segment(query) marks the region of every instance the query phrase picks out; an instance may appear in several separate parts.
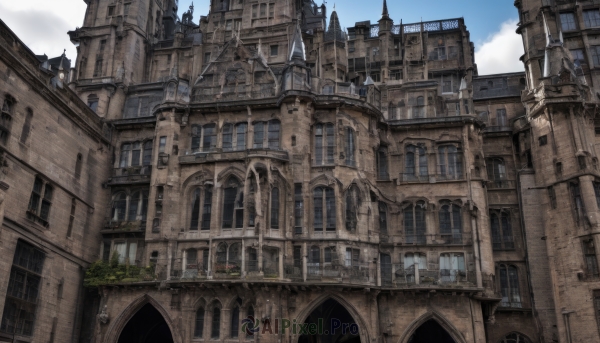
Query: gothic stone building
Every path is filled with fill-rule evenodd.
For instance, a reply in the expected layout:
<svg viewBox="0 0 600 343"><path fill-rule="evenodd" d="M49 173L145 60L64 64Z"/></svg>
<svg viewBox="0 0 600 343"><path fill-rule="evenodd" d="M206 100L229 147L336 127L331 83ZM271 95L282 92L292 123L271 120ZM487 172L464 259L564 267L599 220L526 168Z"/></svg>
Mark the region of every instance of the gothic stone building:
<svg viewBox="0 0 600 343"><path fill-rule="evenodd" d="M0 127L0 248L2 253L0 291L0 341L17 342L153 343L157 342L376 343L587 343L600 341L600 274L596 245L600 245L600 173L596 148L600 130L600 73L600 0L515 0L521 20L516 31L523 37L525 72L480 76L464 18L406 24L392 20L385 1L378 22L362 21L343 31L337 13L308 0L212 0L209 15L194 21L193 6L179 20L177 0L88 0L83 26L68 33L79 52L73 67L64 55L54 59L34 55L4 24L0 25L0 93L2 104Z"/></svg>

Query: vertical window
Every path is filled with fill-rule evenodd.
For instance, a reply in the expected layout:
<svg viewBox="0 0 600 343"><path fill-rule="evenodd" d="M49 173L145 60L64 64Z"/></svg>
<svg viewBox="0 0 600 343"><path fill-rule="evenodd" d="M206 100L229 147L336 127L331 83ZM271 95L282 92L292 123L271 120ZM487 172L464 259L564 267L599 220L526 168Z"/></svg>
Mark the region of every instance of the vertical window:
<svg viewBox="0 0 600 343"><path fill-rule="evenodd" d="M233 149L233 125L231 124L226 124L223 126L222 135L222 147L223 151L232 151Z"/></svg>
<svg viewBox="0 0 600 343"><path fill-rule="evenodd" d="M303 222L304 210L303 206L304 204L303 200L302 187L302 183L296 183L295 186L295 203L294 207L295 233L298 234L302 234L303 228Z"/></svg>
<svg viewBox="0 0 600 343"><path fill-rule="evenodd" d="M331 263L332 261L332 248L330 247L326 247L324 250L324 263Z"/></svg>
<svg viewBox="0 0 600 343"><path fill-rule="evenodd" d="M21 143L25 143L27 140L30 133L31 123L33 116L33 112L32 110L28 108L27 111L26 116L21 135L20 140Z"/></svg>
<svg viewBox="0 0 600 343"><path fill-rule="evenodd" d="M259 149L263 148L264 140L264 123L262 122L258 122L254 124L254 146L253 144L254 149Z"/></svg>
<svg viewBox="0 0 600 343"><path fill-rule="evenodd" d="M500 284L502 299L500 305L503 307L518 308L522 307L519 287L518 272L517 268L515 266L502 264L500 267Z"/></svg>
<svg viewBox="0 0 600 343"><path fill-rule="evenodd" d="M593 182L593 186L594 188L597 205L600 210L600 182Z"/></svg>
<svg viewBox="0 0 600 343"><path fill-rule="evenodd" d="M119 167L122 168L128 167L129 165L130 158L129 157L131 150L132 147L130 143L127 143L122 145L120 158L120 162Z"/></svg>
<svg viewBox="0 0 600 343"><path fill-rule="evenodd" d="M387 152L387 148L382 146L378 149L377 154L377 174L379 180L389 180L388 161Z"/></svg>
<svg viewBox="0 0 600 343"><path fill-rule="evenodd" d="M507 125L507 118L506 109L498 109L496 112L496 117L497 125L502 127L506 127Z"/></svg>
<svg viewBox="0 0 600 343"><path fill-rule="evenodd" d="M152 163L152 158L153 142L151 141L146 141L143 145L143 152L142 165L145 166L150 166Z"/></svg>
<svg viewBox="0 0 600 343"><path fill-rule="evenodd" d="M423 95L416 98L416 104L414 108L413 109L413 118L424 118L425 116L425 104Z"/></svg>
<svg viewBox="0 0 600 343"><path fill-rule="evenodd" d="M315 246L311 246L310 249L308 259L307 267L307 271L308 275L318 275L320 271L320 251L319 247Z"/></svg>
<svg viewBox="0 0 600 343"><path fill-rule="evenodd" d="M271 192L271 215L270 219L271 225L270 227L273 229L279 229L279 188L273 188Z"/></svg>
<svg viewBox="0 0 600 343"><path fill-rule="evenodd" d="M575 220L577 224L581 224L585 217L586 213L581 193L580 186L578 182L569 183L572 199L572 203L574 214Z"/></svg>
<svg viewBox="0 0 600 343"><path fill-rule="evenodd" d="M91 94L88 96L88 100L87 102L88 106L92 111L97 112L98 107L99 99L95 94Z"/></svg>
<svg viewBox="0 0 600 343"><path fill-rule="evenodd" d="M511 219L510 214L503 211L495 211L490 214L493 248L495 250L514 249L514 241L512 233Z"/></svg>
<svg viewBox="0 0 600 343"><path fill-rule="evenodd" d="M380 233L385 234L387 235L388 231L387 216L387 205L383 202L380 201L378 204L379 214L379 227Z"/></svg>
<svg viewBox="0 0 600 343"><path fill-rule="evenodd" d="M192 125L192 135L191 148L192 152L196 152L199 151L200 147L201 138L202 132L202 127L198 125Z"/></svg>
<svg viewBox="0 0 600 343"><path fill-rule="evenodd" d="M584 21L587 28L590 28L600 26L600 12L597 8L592 10L585 10L583 11Z"/></svg>
<svg viewBox="0 0 600 343"><path fill-rule="evenodd" d="M438 167L440 174L440 178L450 180L455 180L463 178L462 166L462 157L460 149L453 145L448 145L446 146L441 146L438 148L439 158L439 162Z"/></svg>
<svg viewBox="0 0 600 343"><path fill-rule="evenodd" d="M464 255L461 253L445 253L440 255L440 278L442 283L456 282L466 272L465 268L465 264Z"/></svg>
<svg viewBox="0 0 600 343"><path fill-rule="evenodd" d="M82 162L82 154L78 153L76 159L75 172L75 176L77 179L81 176Z"/></svg>
<svg viewBox="0 0 600 343"><path fill-rule="evenodd" d="M125 220L125 216L127 204L127 198L125 193L124 192L120 192L113 196L112 213L112 220L115 221L123 221Z"/></svg>
<svg viewBox="0 0 600 343"><path fill-rule="evenodd" d="M348 127L346 129L346 140L345 149L346 165L354 167L356 166L355 155L355 149L356 151L355 142L355 136L354 131L352 128Z"/></svg>
<svg viewBox="0 0 600 343"><path fill-rule="evenodd" d="M36 177L29 203L27 214L27 218L45 226L48 226L49 212L50 210L53 192L53 188L50 184L46 183L41 179Z"/></svg>
<svg viewBox="0 0 600 343"><path fill-rule="evenodd" d="M43 252L24 242L18 240L9 278L0 330L5 333L15 335L32 336L34 329L34 322L37 310L39 290L42 280L41 276L45 257Z"/></svg>
<svg viewBox="0 0 600 343"><path fill-rule="evenodd" d="M6 95L2 105L0 120L0 141L2 144L6 144L8 139L12 124L12 112L15 101L10 95Z"/></svg>
<svg viewBox="0 0 600 343"><path fill-rule="evenodd" d="M439 220L441 239L447 244L462 244L462 228L461 209L458 205L446 203L441 206L439 213Z"/></svg>
<svg viewBox="0 0 600 343"><path fill-rule="evenodd" d="M348 267L353 267L357 268L359 267L360 259L360 250L358 249L346 248L345 262L345 266Z"/></svg>
<svg viewBox="0 0 600 343"><path fill-rule="evenodd" d="M394 102L390 102L388 106L388 120L393 120L397 119L397 107L395 103ZM393 80L398 80L398 78L396 78L392 75L394 74L390 74L390 79Z"/></svg>
<svg viewBox="0 0 600 343"><path fill-rule="evenodd" d="M221 312L220 308L219 308L215 306L213 309L212 319L212 323L211 338L214 339L219 339L220 335L220 328Z"/></svg>
<svg viewBox="0 0 600 343"><path fill-rule="evenodd" d="M583 249L586 269L586 273L589 278L597 278L600 276L598 268L598 263L596 251L594 242L593 238L591 239L587 239L583 241Z"/></svg>
<svg viewBox="0 0 600 343"><path fill-rule="evenodd" d="M327 187L317 187L314 191L314 231L321 231L325 228L326 231L335 231L336 227L335 197L333 188Z"/></svg>
<svg viewBox="0 0 600 343"><path fill-rule="evenodd" d="M488 178L492 183L493 188L504 188L508 187L506 172L506 167L504 163L503 159L497 158L487 159L487 168Z"/></svg>
<svg viewBox="0 0 600 343"><path fill-rule="evenodd" d="M293 263L294 267L302 267L303 262L302 253L302 246L294 246L293 249Z"/></svg>
<svg viewBox="0 0 600 343"><path fill-rule="evenodd" d="M405 150L405 170L404 175L406 180L408 181L417 179L422 180L426 180L428 177L428 162L425 148L421 145L408 145Z"/></svg>
<svg viewBox="0 0 600 343"><path fill-rule="evenodd" d="M74 223L76 208L76 199L74 198L72 198L70 215L69 220L68 228L67 233L67 237L71 237Z"/></svg>
<svg viewBox="0 0 600 343"><path fill-rule="evenodd" d="M268 122L268 145L269 149L279 149L280 147L280 121L278 120L272 120Z"/></svg>
<svg viewBox="0 0 600 343"><path fill-rule="evenodd" d="M224 189L223 210L223 217L222 228L243 228L243 204L244 200L243 193L243 187L237 179L232 177L228 182L228 186Z"/></svg>
<svg viewBox="0 0 600 343"><path fill-rule="evenodd" d="M421 253L408 253L405 255L404 262L404 268L407 269L411 268L415 269L417 268L420 270L427 270L427 259L425 254Z"/></svg>
<svg viewBox="0 0 600 343"><path fill-rule="evenodd" d="M253 5L252 8L252 17L253 19L258 18L258 5Z"/></svg>
<svg viewBox="0 0 600 343"><path fill-rule="evenodd" d="M102 66L103 62L102 58L98 58L96 61L94 69L93 77L97 77L102 76Z"/></svg>
<svg viewBox="0 0 600 343"><path fill-rule="evenodd" d="M131 144L131 166L139 166L140 164L141 150L141 144L138 142L136 142Z"/></svg>
<svg viewBox="0 0 600 343"><path fill-rule="evenodd" d="M236 132L236 150L240 151L242 150L246 150L246 138L247 124L245 123L240 123L235 126Z"/></svg>
<svg viewBox="0 0 600 343"><path fill-rule="evenodd" d="M316 165L332 164L334 163L335 141L334 125L330 123L326 124L317 124L315 127L315 161Z"/></svg>
<svg viewBox="0 0 600 343"><path fill-rule="evenodd" d="M594 64L594 66L600 66L600 46L591 46L590 49L592 56L592 60Z"/></svg>
<svg viewBox="0 0 600 343"><path fill-rule="evenodd" d="M212 186L207 186L203 188L196 188L192 194L192 198L191 205L192 203L190 230L197 230L200 223L200 230L209 230L210 228L211 215L212 203ZM200 213L202 213L201 223L200 221Z"/></svg>
<svg viewBox="0 0 600 343"><path fill-rule="evenodd" d="M596 317L598 324L599 329L600 327L600 290L594 290L593 293L593 302L596 315Z"/></svg>
<svg viewBox="0 0 600 343"><path fill-rule="evenodd" d="M240 307L236 305L233 309L231 313L230 338L237 338L239 334L240 311Z"/></svg>
<svg viewBox="0 0 600 343"><path fill-rule="evenodd" d="M202 338L203 336L204 322L205 311L203 307L200 307L196 312L195 322L194 335L195 338Z"/></svg>
<svg viewBox="0 0 600 343"><path fill-rule="evenodd" d="M204 152L214 151L216 148L217 142L216 125L214 124L208 124L203 127L203 140L202 147Z"/></svg>
<svg viewBox="0 0 600 343"><path fill-rule="evenodd" d="M573 12L567 12L565 13L560 13L560 17L561 25L563 31L569 31L576 30L577 28L576 24L575 15Z"/></svg>
<svg viewBox="0 0 600 343"><path fill-rule="evenodd" d="M405 207L403 212L404 218L405 241L409 244L426 244L426 230L425 211L426 205L424 201L419 201L415 204L411 203Z"/></svg>
<svg viewBox="0 0 600 343"><path fill-rule="evenodd" d="M360 198L359 190L357 186L353 184L346 192L346 209L345 213L346 219L345 224L347 231L354 231L357 229L358 219L358 211L361 203Z"/></svg>
<svg viewBox="0 0 600 343"><path fill-rule="evenodd" d="M278 45L273 45L271 46L270 47L270 51L271 49L270 54L272 56L277 56L278 54Z"/></svg>

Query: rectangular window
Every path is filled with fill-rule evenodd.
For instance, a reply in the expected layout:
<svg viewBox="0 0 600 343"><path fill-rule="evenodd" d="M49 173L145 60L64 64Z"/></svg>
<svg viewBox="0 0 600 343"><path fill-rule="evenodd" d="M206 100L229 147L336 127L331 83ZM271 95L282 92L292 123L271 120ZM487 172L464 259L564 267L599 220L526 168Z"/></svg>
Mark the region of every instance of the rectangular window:
<svg viewBox="0 0 600 343"><path fill-rule="evenodd" d="M252 8L252 18L255 19L253 18L258 18L258 5L253 5Z"/></svg>
<svg viewBox="0 0 600 343"><path fill-rule="evenodd" d="M49 212L50 210L53 192L53 187L49 184L45 183L40 178L36 178L30 199L27 214L27 218L45 226L48 226Z"/></svg>
<svg viewBox="0 0 600 343"><path fill-rule="evenodd" d="M584 61L586 61L583 49L572 49L570 51L573 59L576 64L578 63L581 65L587 63Z"/></svg>
<svg viewBox="0 0 600 343"><path fill-rule="evenodd" d="M539 144L539 146L543 146L547 145L547 135L544 135L538 138Z"/></svg>
<svg viewBox="0 0 600 343"><path fill-rule="evenodd" d="M161 136L159 140L159 153L165 153L166 143L167 136Z"/></svg>
<svg viewBox="0 0 600 343"><path fill-rule="evenodd" d="M263 148L264 142L264 124L263 122L259 122L254 124L254 146L253 144L254 149L259 149Z"/></svg>
<svg viewBox="0 0 600 343"><path fill-rule="evenodd" d="M203 143L202 147L204 152L214 151L215 150L217 141L216 126L215 124L211 124L209 125L205 125L203 128Z"/></svg>
<svg viewBox="0 0 600 343"><path fill-rule="evenodd" d="M592 239L587 239L583 241L583 249L585 261L587 277L592 278L596 278L600 276L599 274L598 265L595 246L594 242L592 237Z"/></svg>
<svg viewBox="0 0 600 343"><path fill-rule="evenodd" d="M260 18L262 18L266 17L267 4L266 3L262 3L261 5L260 3Z"/></svg>
<svg viewBox="0 0 600 343"><path fill-rule="evenodd" d="M38 299L39 291L42 281L41 277L45 256L43 252L24 242L18 241L16 248L6 294L5 302L2 320L0 326L0 331L9 334L15 335L32 336L34 329L34 322L37 310Z"/></svg>
<svg viewBox="0 0 600 343"><path fill-rule="evenodd" d="M247 124L243 123L236 125L236 150L246 150L246 136Z"/></svg>
<svg viewBox="0 0 600 343"><path fill-rule="evenodd" d="M301 268L302 266L302 259L303 261L302 254L302 247L300 246L294 246L293 249L293 263L294 267Z"/></svg>
<svg viewBox="0 0 600 343"><path fill-rule="evenodd" d="M587 28L597 27L600 26L600 12L597 8L592 10L587 10L583 11L584 21Z"/></svg>
<svg viewBox="0 0 600 343"><path fill-rule="evenodd" d="M226 23L225 30L229 31L232 30L233 25L233 21L231 20L227 20Z"/></svg>
<svg viewBox="0 0 600 343"><path fill-rule="evenodd" d="M104 51L106 44L106 40L101 40L100 42L100 46L99 50L102 51Z"/></svg>
<svg viewBox="0 0 600 343"><path fill-rule="evenodd" d="M496 117L497 125L502 127L506 127L508 123L507 122L507 118L506 109L498 109L496 113Z"/></svg>
<svg viewBox="0 0 600 343"><path fill-rule="evenodd" d="M97 59L96 62L94 70L93 77L97 77L102 76L102 68L103 60L101 59Z"/></svg>
<svg viewBox="0 0 600 343"><path fill-rule="evenodd" d="M73 228L75 215L76 207L76 199L74 198L72 198L71 210L70 215L68 229L67 233L67 237L71 237Z"/></svg>
<svg viewBox="0 0 600 343"><path fill-rule="evenodd" d="M575 17L575 14L572 12L565 12L567 13L562 13L560 14L561 26L563 31L572 31L577 29Z"/></svg>
<svg viewBox="0 0 600 343"><path fill-rule="evenodd" d="M274 15L275 3L270 3L269 6L269 18L274 18Z"/></svg>
<svg viewBox="0 0 600 343"><path fill-rule="evenodd" d="M345 266L348 267L358 267L359 265L360 250L358 249L346 248L345 261Z"/></svg>
<svg viewBox="0 0 600 343"><path fill-rule="evenodd" d="M124 15L127 16L129 14L130 4L128 3L129 4L125 4L124 7Z"/></svg>
<svg viewBox="0 0 600 343"><path fill-rule="evenodd" d="M268 145L269 149L275 149L275 150L280 148L279 140L280 132L280 123L281 122L273 120L275 121L270 121L268 124Z"/></svg>
<svg viewBox="0 0 600 343"><path fill-rule="evenodd" d="M114 14L114 12L115 6L109 6L108 9L108 16L113 16Z"/></svg>
<svg viewBox="0 0 600 343"><path fill-rule="evenodd" d="M444 81L443 84L443 88L442 92L445 93L451 93L452 91L452 81Z"/></svg>
<svg viewBox="0 0 600 343"><path fill-rule="evenodd" d="M465 272L465 261L463 253L445 253L440 255L440 275L442 283L455 282L457 278L461 274Z"/></svg>
<svg viewBox="0 0 600 343"><path fill-rule="evenodd" d="M222 147L223 151L231 151L233 147L233 126L230 124L223 126L222 141Z"/></svg>
<svg viewBox="0 0 600 343"><path fill-rule="evenodd" d="M270 48L270 55L273 56L278 56L278 45L272 45Z"/></svg>
<svg viewBox="0 0 600 343"><path fill-rule="evenodd" d="M595 66L600 66L600 46L591 46L590 49L592 57L592 62L593 62Z"/></svg>
<svg viewBox="0 0 600 343"><path fill-rule="evenodd" d="M210 62L211 54L210 52L206 52L204 55L204 64L208 64Z"/></svg>

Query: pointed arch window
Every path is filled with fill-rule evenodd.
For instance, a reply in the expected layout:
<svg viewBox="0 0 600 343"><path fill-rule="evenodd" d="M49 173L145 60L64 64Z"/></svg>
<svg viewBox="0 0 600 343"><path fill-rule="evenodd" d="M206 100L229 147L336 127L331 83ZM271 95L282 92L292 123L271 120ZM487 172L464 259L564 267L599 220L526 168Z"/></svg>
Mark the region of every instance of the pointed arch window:
<svg viewBox="0 0 600 343"><path fill-rule="evenodd" d="M315 165L321 165L334 164L335 142L335 138L334 125L331 123L322 124L320 123L315 126Z"/></svg>
<svg viewBox="0 0 600 343"><path fill-rule="evenodd" d="M279 213L280 209L279 194L279 188L276 187L272 189L271 194L271 215L270 220L271 226L270 224L271 229L279 229Z"/></svg>
<svg viewBox="0 0 600 343"><path fill-rule="evenodd" d="M360 194L359 190L357 186L353 184L346 192L345 203L346 207L345 212L345 226L348 231L354 231L357 229L358 219L358 211L361 203Z"/></svg>
<svg viewBox="0 0 600 343"><path fill-rule="evenodd" d="M346 165L354 167L356 166L355 152L356 148L355 141L355 133L353 129L349 127L346 128L345 151L345 161Z"/></svg>
<svg viewBox="0 0 600 343"><path fill-rule="evenodd" d="M519 284L518 271L516 267L512 265L501 264L499 272L500 285L502 298L500 306L504 307L517 308L522 308Z"/></svg>
<svg viewBox="0 0 600 343"><path fill-rule="evenodd" d="M407 145L405 151L405 173L404 173L406 181L413 180L424 180L428 181L428 163L426 151L425 147L421 145Z"/></svg>
<svg viewBox="0 0 600 343"><path fill-rule="evenodd" d="M224 189L223 208L223 217L222 228L226 229L237 228L243 228L244 206L243 208L244 200L243 187L239 181L235 178L231 178L228 182L226 188Z"/></svg>
<svg viewBox="0 0 600 343"><path fill-rule="evenodd" d="M13 97L7 94L4 99L2 106L2 110L0 116L0 143L5 144L7 143L10 133L12 125L13 108L14 108L15 101Z"/></svg>
<svg viewBox="0 0 600 343"><path fill-rule="evenodd" d="M194 337L197 338L202 338L203 336L204 322L205 315L205 311L203 307L200 307L196 312L195 322L194 333Z"/></svg>
<svg viewBox="0 0 600 343"><path fill-rule="evenodd" d="M310 276L315 276L320 274L320 248L317 246L311 246L309 252L307 267L307 274Z"/></svg>
<svg viewBox="0 0 600 343"><path fill-rule="evenodd" d="M314 191L314 230L317 231L336 231L336 216L335 193L333 188L327 187L317 187Z"/></svg>
<svg viewBox="0 0 600 343"><path fill-rule="evenodd" d="M414 204L411 203L405 207L403 212L404 218L405 239L408 244L426 244L426 224L425 213L426 205L424 201L419 201Z"/></svg>
<svg viewBox="0 0 600 343"><path fill-rule="evenodd" d="M211 219L213 188L209 185L196 188L192 193L191 209L190 230L210 230L210 225Z"/></svg>
<svg viewBox="0 0 600 343"><path fill-rule="evenodd" d="M441 238L445 244L462 244L462 235L463 227L462 229L461 207L455 204L446 203L442 203L439 213L439 218L440 232Z"/></svg>
<svg viewBox="0 0 600 343"><path fill-rule="evenodd" d="M494 250L510 250L514 249L514 241L511 222L511 217L509 212L503 211L491 211L490 215L492 234L492 241Z"/></svg>
<svg viewBox="0 0 600 343"><path fill-rule="evenodd" d="M441 179L450 180L456 180L463 179L462 163L462 159L461 150L457 146L453 145L445 145L438 148L438 154L439 162L438 167Z"/></svg>
<svg viewBox="0 0 600 343"><path fill-rule="evenodd" d="M224 242L222 242L217 246L216 257L215 273L222 274L226 274L239 273L241 269L241 243L233 243L229 245Z"/></svg>

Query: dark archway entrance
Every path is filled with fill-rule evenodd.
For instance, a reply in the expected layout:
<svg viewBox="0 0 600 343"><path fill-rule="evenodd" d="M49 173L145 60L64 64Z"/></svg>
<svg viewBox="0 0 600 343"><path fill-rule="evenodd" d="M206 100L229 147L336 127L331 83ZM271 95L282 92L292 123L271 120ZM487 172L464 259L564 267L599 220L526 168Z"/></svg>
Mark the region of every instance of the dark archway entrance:
<svg viewBox="0 0 600 343"><path fill-rule="evenodd" d="M332 299L328 299L313 311L308 317L304 323L304 327L307 331L311 326L318 329L316 333L309 332L309 334L301 334L298 343L360 343L360 331L361 329L346 308L336 301Z"/></svg>
<svg viewBox="0 0 600 343"><path fill-rule="evenodd" d="M118 343L173 343L172 335L168 325L158 310L150 304L146 304L131 318L121 333Z"/></svg>
<svg viewBox="0 0 600 343"><path fill-rule="evenodd" d="M456 343L452 337L448 333L437 321L431 319L419 327L411 337L407 343Z"/></svg>

